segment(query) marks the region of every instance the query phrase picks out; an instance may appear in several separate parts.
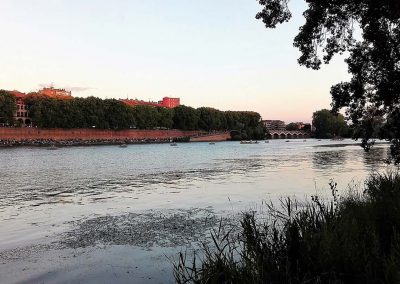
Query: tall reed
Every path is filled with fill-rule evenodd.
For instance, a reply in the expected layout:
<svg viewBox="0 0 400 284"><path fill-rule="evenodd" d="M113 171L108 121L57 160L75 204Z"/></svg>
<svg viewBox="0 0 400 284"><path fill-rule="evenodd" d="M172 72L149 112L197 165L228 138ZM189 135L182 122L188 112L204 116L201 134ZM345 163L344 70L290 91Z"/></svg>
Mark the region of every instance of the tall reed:
<svg viewBox="0 0 400 284"><path fill-rule="evenodd" d="M269 205L267 219L259 222L259 216L252 212L243 214L239 231L225 231L222 225L212 231L212 244L203 244L202 251L191 257L182 253L174 264L174 275L177 283L400 283L400 173L374 174L366 180L364 193L352 189L343 197L338 196L336 184L331 181L332 200L324 201L317 196L313 196L310 202L301 203L291 198L282 199L282 204L279 208Z"/></svg>

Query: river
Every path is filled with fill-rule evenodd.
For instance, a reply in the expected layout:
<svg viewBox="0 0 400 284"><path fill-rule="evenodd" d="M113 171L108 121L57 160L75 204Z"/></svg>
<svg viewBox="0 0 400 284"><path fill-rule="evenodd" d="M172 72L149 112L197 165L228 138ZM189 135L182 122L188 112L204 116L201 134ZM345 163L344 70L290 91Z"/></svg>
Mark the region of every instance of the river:
<svg viewBox="0 0 400 284"><path fill-rule="evenodd" d="M209 230L221 216L236 216L244 210L257 210L263 201L276 201L279 197L292 196L303 199L315 194L326 195L329 191L329 182L332 178L338 185L339 192L345 192L349 186L361 189L365 178L372 172L386 170L384 162L388 149L388 145L377 145L367 154L352 140L335 141L307 139L303 140L272 140L268 143L250 144L243 145L238 142L222 142L211 145L207 143L182 143L175 147L165 144L130 145L125 148L114 146L66 147L51 151L45 148L0 148L0 271L1 283L127 283L169 283L173 281L171 258L179 251L192 248L193 244L206 238Z"/></svg>

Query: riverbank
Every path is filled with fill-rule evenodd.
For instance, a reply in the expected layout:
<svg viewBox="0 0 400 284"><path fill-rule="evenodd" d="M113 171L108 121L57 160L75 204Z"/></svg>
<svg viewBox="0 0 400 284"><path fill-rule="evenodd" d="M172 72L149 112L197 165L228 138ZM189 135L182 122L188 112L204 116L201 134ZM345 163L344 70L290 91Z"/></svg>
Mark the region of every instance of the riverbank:
<svg viewBox="0 0 400 284"><path fill-rule="evenodd" d="M194 142L225 141L230 138L229 132L219 132L209 133L202 131L186 131L173 129L171 130L138 130L134 129L128 130L112 130L90 129L51 129L29 128L0 128L0 147L23 146L82 146L105 145L132 144L157 143L182 142Z"/></svg>
<svg viewBox="0 0 400 284"><path fill-rule="evenodd" d="M313 195L311 201L301 201L288 197L282 197L280 206L268 205L265 215L255 211L248 212L243 215L239 229L231 233L232 228L220 226L219 230L212 232L213 245L204 244L202 250L193 256L181 253L179 259L174 265L174 276L177 283L325 283L400 283L400 275L399 271L400 259L399 249L400 217L399 205L400 199L400 175L398 171L382 174L374 173L366 179L361 193L358 188L350 188L347 193L339 195L336 182L331 181L329 185L332 193L330 200L324 200L323 196Z"/></svg>
<svg viewBox="0 0 400 284"><path fill-rule="evenodd" d="M17 147L21 146L34 147L47 147L54 146L58 147L81 146L91 146L110 145L133 144L150 144L159 143L182 142L189 142L189 137L177 137L173 138L160 138L130 139L91 139L87 140L79 139L57 140L53 139L25 139L21 140L7 139L0 139L0 147Z"/></svg>

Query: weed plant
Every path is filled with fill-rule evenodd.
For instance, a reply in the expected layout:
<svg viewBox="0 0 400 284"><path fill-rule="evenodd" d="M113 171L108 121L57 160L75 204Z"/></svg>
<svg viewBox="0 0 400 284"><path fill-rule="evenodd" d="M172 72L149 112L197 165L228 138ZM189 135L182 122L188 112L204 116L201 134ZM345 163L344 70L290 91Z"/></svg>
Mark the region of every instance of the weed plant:
<svg viewBox="0 0 400 284"><path fill-rule="evenodd" d="M338 196L336 184L331 182L332 199L324 202L317 196L313 196L311 200L302 204L291 198L282 199L279 209L269 204L267 219L261 222L255 212L249 212L242 215L240 232L225 231L222 225L218 228L212 231L212 244L203 244L202 251L192 257L182 252L174 265L174 276L177 283L400 283L400 174L398 173L375 174L366 179L364 192L351 190L343 197Z"/></svg>

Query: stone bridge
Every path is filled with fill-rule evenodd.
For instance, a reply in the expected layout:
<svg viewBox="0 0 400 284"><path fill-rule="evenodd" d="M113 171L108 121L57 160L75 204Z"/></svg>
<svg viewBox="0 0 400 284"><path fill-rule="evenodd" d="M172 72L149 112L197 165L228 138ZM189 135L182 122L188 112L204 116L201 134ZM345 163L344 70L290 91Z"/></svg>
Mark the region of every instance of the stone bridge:
<svg viewBox="0 0 400 284"><path fill-rule="evenodd" d="M309 132L301 131L296 131L276 130L270 130L269 133L269 135L267 135L267 138L272 139L299 139L308 138L310 137L310 133Z"/></svg>

